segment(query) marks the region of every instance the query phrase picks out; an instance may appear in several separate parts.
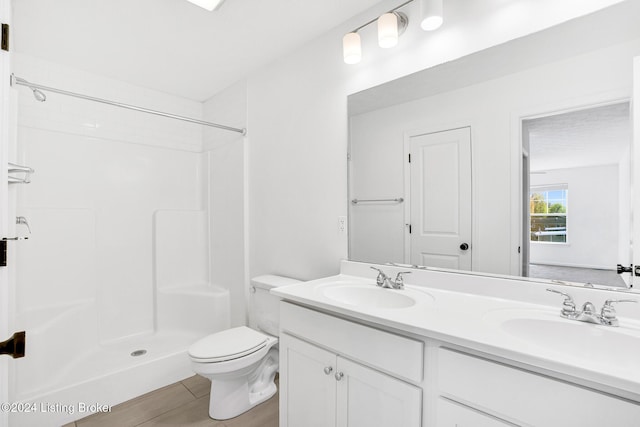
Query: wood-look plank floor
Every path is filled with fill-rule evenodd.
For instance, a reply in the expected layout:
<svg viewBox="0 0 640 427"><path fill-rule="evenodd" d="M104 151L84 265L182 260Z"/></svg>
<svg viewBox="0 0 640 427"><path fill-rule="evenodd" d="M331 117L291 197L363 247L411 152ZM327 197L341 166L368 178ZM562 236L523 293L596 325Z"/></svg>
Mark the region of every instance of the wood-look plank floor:
<svg viewBox="0 0 640 427"><path fill-rule="evenodd" d="M207 426L220 427L278 427L279 420L278 413L278 393L270 399L247 412L235 418L222 421L211 420L208 415L210 383L208 379L196 375L185 380L154 391L113 407L111 412L95 414L78 420L63 427L133 427L186 426L203 427Z"/></svg>

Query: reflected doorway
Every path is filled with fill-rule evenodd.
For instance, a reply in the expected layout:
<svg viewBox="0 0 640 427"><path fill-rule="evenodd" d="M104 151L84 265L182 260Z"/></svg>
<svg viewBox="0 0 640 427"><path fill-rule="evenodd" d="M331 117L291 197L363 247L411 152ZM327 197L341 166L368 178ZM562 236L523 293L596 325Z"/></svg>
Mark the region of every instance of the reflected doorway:
<svg viewBox="0 0 640 427"><path fill-rule="evenodd" d="M630 265L631 261L631 140L630 103L627 101L522 120L523 166L523 234L522 275L530 277L622 287L626 287L624 279L616 273L616 264Z"/></svg>

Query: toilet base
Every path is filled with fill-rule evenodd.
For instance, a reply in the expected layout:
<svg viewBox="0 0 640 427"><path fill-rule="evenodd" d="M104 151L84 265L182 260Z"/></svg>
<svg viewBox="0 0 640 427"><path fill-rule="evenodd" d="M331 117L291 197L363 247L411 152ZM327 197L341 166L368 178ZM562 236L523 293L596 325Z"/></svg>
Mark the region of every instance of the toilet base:
<svg viewBox="0 0 640 427"><path fill-rule="evenodd" d="M277 349L271 349L260 363L257 368L247 375L234 378L224 378L216 377L212 378L209 408L209 416L214 419L221 420L233 418L247 411L270 398L276 393L277 389L274 381L278 366L278 354Z"/></svg>

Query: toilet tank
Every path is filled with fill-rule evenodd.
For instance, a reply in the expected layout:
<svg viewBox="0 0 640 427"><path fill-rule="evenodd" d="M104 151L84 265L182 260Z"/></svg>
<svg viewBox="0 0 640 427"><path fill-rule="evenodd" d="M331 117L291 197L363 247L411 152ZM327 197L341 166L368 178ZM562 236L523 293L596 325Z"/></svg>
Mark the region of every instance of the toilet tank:
<svg viewBox="0 0 640 427"><path fill-rule="evenodd" d="M281 276L271 275L262 275L251 279L249 299L249 326L254 329L264 332L273 336L279 336L279 304L280 298L269 293L270 289L281 286L300 283L299 280Z"/></svg>

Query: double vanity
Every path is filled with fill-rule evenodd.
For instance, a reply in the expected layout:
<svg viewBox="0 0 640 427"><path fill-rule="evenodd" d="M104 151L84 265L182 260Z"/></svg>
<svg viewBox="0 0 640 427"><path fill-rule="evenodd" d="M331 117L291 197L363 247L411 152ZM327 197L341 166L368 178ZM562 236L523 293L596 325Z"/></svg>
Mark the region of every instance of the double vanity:
<svg viewBox="0 0 640 427"><path fill-rule="evenodd" d="M640 304L608 303L615 310L605 309L602 313L606 319L617 318L619 326L609 326L571 319L582 316L585 307L598 311L585 313L598 322L601 309L607 300L630 300L635 295L620 291L589 289L501 277L464 274L431 269L408 269L396 266L374 265L356 262L343 261L340 275L275 289L271 292L282 298L280 320L280 427L314 426L481 427L514 426L602 426L631 427L640 425ZM577 306L572 315L568 298L546 290L550 289L570 295Z"/></svg>

